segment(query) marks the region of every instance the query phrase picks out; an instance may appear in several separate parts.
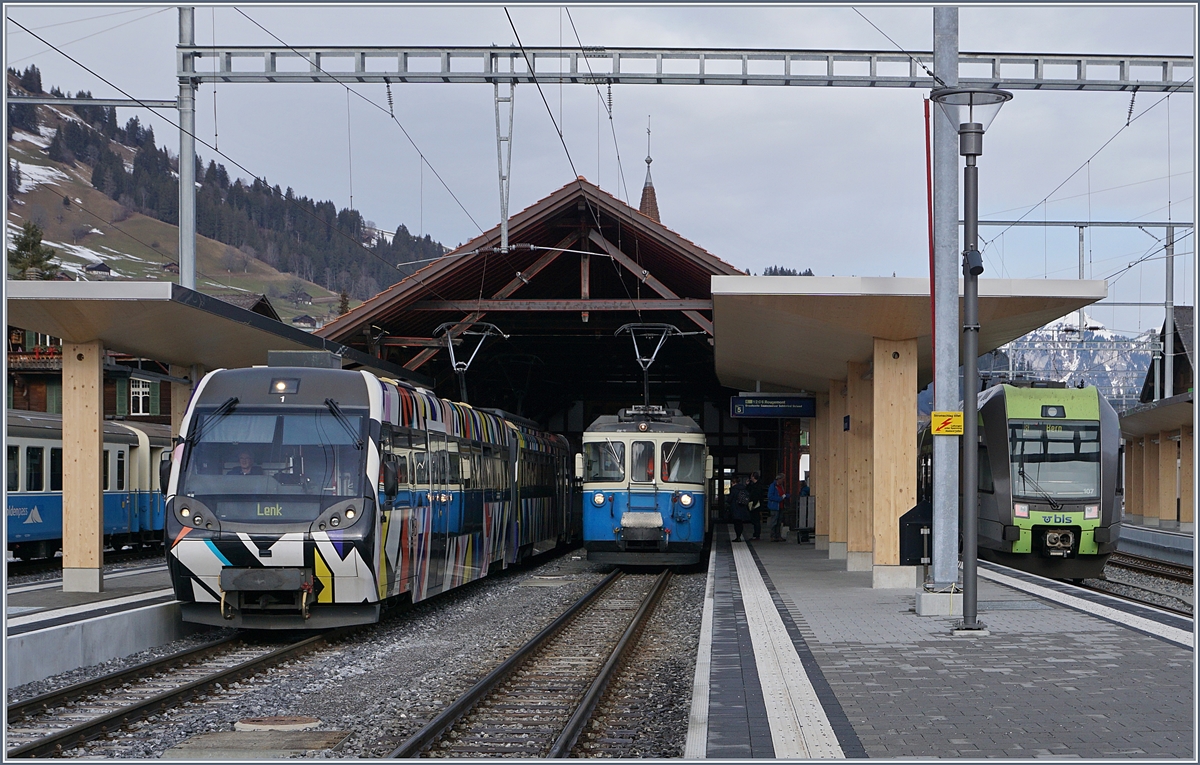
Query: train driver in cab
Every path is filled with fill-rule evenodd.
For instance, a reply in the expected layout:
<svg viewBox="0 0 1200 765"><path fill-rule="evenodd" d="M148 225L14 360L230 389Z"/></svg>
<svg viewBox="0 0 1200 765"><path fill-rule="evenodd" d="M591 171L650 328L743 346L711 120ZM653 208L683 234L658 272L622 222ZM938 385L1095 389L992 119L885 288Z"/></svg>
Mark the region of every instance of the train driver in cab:
<svg viewBox="0 0 1200 765"><path fill-rule="evenodd" d="M255 464L255 460L253 454L248 450L242 449L238 455L238 464L226 472L226 475L263 475L263 471L261 467Z"/></svg>

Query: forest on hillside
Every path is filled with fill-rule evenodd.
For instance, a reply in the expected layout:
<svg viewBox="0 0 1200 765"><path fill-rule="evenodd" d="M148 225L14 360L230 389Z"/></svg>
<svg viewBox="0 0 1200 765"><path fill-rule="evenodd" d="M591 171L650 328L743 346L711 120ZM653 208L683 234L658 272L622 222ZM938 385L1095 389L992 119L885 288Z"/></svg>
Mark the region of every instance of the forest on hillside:
<svg viewBox="0 0 1200 765"><path fill-rule="evenodd" d="M247 254L277 269L364 301L423 265L418 262L442 256L448 249L428 237L414 237L402 223L388 241L356 210L299 195L292 189L270 184L265 178L232 179L225 166L211 160L205 165L197 154L196 226L199 234L236 248L225 256L233 262ZM135 116L120 125L115 107L77 105L71 107L81 122L65 121L46 149L49 158L59 163L91 166L91 184L124 207L170 224L178 225L178 157L156 143L155 133ZM39 108L28 104L8 105L8 140L16 129L39 134ZM8 69L9 93L44 94L36 65L22 71ZM134 158L130 167L115 148L116 143L133 152ZM91 98L90 91L78 91L72 98ZM69 98L54 86L49 95ZM239 263L225 264L233 271Z"/></svg>

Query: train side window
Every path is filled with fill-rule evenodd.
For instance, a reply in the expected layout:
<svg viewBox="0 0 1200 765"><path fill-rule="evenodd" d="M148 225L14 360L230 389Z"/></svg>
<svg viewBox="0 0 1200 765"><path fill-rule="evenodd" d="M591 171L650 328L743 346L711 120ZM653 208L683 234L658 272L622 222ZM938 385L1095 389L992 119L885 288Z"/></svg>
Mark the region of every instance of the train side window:
<svg viewBox="0 0 1200 765"><path fill-rule="evenodd" d="M45 486L44 481L44 447L31 447L26 447L26 491L43 491Z"/></svg>
<svg viewBox="0 0 1200 765"><path fill-rule="evenodd" d="M20 448L17 446L7 446L7 477L6 481L7 491L11 492L15 492L19 491L19 458Z"/></svg>
<svg viewBox="0 0 1200 765"><path fill-rule="evenodd" d="M395 461L398 479L398 483L402 485L406 485L409 483L408 462L406 455L396 455Z"/></svg>
<svg viewBox="0 0 1200 765"><path fill-rule="evenodd" d="M50 490L55 492L62 491L63 462L63 450L59 447L52 447L50 450Z"/></svg>
<svg viewBox="0 0 1200 765"><path fill-rule="evenodd" d="M979 491L987 493L994 493L995 490L992 473L988 456L988 451L986 446L980 446L978 460L978 487Z"/></svg>
<svg viewBox="0 0 1200 765"><path fill-rule="evenodd" d="M110 469L109 465L110 453L107 449L103 450L102 459L103 487L103 491L108 491L110 484Z"/></svg>
<svg viewBox="0 0 1200 765"><path fill-rule="evenodd" d="M116 487L118 491L123 491L125 487L125 450L118 450L116 461Z"/></svg>

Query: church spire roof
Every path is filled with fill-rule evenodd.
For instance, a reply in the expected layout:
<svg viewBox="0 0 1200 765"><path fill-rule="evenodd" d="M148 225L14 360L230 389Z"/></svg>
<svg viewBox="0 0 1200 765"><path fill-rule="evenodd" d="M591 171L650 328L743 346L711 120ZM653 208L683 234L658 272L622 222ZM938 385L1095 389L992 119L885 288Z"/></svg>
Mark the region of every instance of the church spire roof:
<svg viewBox="0 0 1200 765"><path fill-rule="evenodd" d="M653 160L650 154L650 130L648 117L647 138L647 156L645 160L647 167L647 173L643 188L639 209L643 214L661 224L655 189L651 178L650 166Z"/></svg>

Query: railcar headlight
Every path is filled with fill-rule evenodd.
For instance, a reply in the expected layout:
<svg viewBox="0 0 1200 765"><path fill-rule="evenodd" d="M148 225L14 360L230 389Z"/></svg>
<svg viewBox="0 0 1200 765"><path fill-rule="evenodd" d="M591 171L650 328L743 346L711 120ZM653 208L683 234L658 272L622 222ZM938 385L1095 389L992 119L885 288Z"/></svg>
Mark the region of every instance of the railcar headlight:
<svg viewBox="0 0 1200 765"><path fill-rule="evenodd" d="M593 504L598 507L605 504L605 496L603 492L594 492L592 499Z"/></svg>
<svg viewBox="0 0 1200 765"><path fill-rule="evenodd" d="M1085 506L1084 513L1084 519L1099 519L1099 505L1091 505Z"/></svg>
<svg viewBox="0 0 1200 765"><path fill-rule="evenodd" d="M195 527L196 526L200 526L202 523L202 519L199 514L196 514L193 519Z"/></svg>
<svg viewBox="0 0 1200 765"><path fill-rule="evenodd" d="M1013 505L1014 516L1018 518L1029 518L1029 508L1028 504L1018 503Z"/></svg>
<svg viewBox="0 0 1200 765"><path fill-rule="evenodd" d="M181 507L179 511L181 517L185 518L189 518L191 514L191 510L187 507Z"/></svg>
<svg viewBox="0 0 1200 765"><path fill-rule="evenodd" d="M349 519L353 519L356 514L355 510L351 509L347 509L345 512L346 517Z"/></svg>
<svg viewBox="0 0 1200 765"><path fill-rule="evenodd" d="M329 522L331 526L336 527L340 526L340 521L339 517L335 515L331 517Z"/></svg>
<svg viewBox="0 0 1200 765"><path fill-rule="evenodd" d="M687 493L683 493L680 497L679 501L682 506L686 508L692 506L694 499L692 495Z"/></svg>

